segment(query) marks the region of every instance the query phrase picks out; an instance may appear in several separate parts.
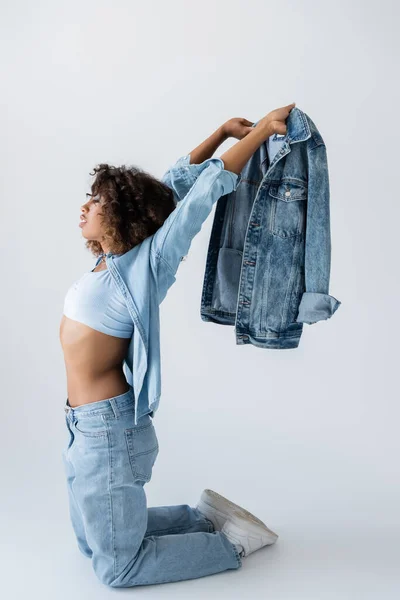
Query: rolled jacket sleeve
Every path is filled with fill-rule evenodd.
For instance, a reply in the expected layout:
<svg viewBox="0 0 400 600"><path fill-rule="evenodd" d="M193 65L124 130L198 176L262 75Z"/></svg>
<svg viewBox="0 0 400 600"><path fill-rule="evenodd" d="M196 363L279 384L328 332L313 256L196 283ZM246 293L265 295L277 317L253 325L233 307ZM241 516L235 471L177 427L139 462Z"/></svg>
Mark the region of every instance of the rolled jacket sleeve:
<svg viewBox="0 0 400 600"><path fill-rule="evenodd" d="M330 213L330 190L326 146L321 144L308 151L308 192L306 216L305 261L305 290L302 296L296 321L311 324L330 318L342 303L329 294L331 254Z"/></svg>
<svg viewBox="0 0 400 600"><path fill-rule="evenodd" d="M328 294L312 292L304 292L299 306L297 321L309 324L315 323L321 320L325 320L331 317L340 305L342 303L332 296Z"/></svg>
<svg viewBox="0 0 400 600"><path fill-rule="evenodd" d="M190 164L190 153L180 158L167 172L162 179L173 191L177 199L177 206L167 218L159 230L153 235L152 244L153 252L168 265L174 275L181 260L188 252L193 239L201 229L203 223L210 213L215 202L221 197L237 189L241 179L241 175L225 169L223 160L218 157L207 159L199 164Z"/></svg>

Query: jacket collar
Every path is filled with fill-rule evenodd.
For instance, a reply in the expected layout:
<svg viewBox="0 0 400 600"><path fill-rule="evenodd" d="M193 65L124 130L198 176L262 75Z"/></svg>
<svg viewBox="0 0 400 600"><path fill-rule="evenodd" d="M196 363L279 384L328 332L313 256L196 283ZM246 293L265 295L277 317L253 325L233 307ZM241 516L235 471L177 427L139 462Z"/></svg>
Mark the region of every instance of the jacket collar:
<svg viewBox="0 0 400 600"><path fill-rule="evenodd" d="M296 107L294 107L291 111L286 121L287 131L287 139L288 143L299 142L304 141L311 137L311 133L309 125L305 113Z"/></svg>

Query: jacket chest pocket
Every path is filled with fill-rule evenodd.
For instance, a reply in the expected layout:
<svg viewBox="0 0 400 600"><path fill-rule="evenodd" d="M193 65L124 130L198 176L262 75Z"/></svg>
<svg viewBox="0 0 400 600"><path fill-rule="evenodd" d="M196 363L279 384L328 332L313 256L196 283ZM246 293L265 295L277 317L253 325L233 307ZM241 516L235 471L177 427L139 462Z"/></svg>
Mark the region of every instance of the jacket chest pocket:
<svg viewBox="0 0 400 600"><path fill-rule="evenodd" d="M284 238L300 235L304 230L305 224L307 192L307 188L299 183L295 183L291 182L283 182L277 185L271 185L269 189L269 197L271 209L270 218L270 231L275 235Z"/></svg>

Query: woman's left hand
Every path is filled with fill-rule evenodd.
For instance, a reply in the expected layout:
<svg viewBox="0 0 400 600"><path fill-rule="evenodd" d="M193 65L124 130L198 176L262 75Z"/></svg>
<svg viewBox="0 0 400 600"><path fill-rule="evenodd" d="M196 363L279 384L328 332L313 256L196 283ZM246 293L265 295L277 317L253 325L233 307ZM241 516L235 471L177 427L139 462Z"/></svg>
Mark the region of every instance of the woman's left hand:
<svg viewBox="0 0 400 600"><path fill-rule="evenodd" d="M253 123L244 118L230 118L223 126L223 130L227 138L228 137L233 137L239 140L243 139L252 129Z"/></svg>

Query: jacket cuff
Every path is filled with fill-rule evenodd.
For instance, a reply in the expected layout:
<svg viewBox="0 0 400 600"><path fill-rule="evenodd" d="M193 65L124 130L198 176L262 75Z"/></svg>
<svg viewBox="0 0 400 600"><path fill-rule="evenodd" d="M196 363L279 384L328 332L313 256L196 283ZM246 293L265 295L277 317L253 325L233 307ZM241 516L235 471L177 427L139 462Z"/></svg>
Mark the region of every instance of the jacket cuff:
<svg viewBox="0 0 400 600"><path fill-rule="evenodd" d="M226 169L223 160L218 157L213 157L205 160L201 163L197 164L190 164L190 154L187 154L179 159L177 163L180 169L180 173L186 180L190 187L194 184L201 172L211 164L215 168L221 171L226 179L228 188L231 187L234 192L237 188L242 178L241 173L237 174Z"/></svg>
<svg viewBox="0 0 400 600"><path fill-rule="evenodd" d="M312 292L304 292L302 296L296 321L311 324L315 323L321 320L325 320L331 317L341 304L341 302L332 296L328 294Z"/></svg>

